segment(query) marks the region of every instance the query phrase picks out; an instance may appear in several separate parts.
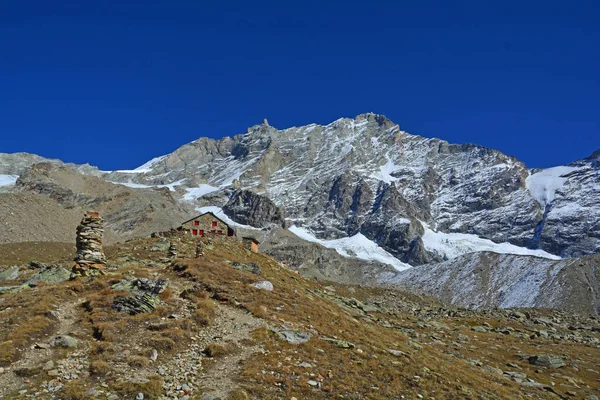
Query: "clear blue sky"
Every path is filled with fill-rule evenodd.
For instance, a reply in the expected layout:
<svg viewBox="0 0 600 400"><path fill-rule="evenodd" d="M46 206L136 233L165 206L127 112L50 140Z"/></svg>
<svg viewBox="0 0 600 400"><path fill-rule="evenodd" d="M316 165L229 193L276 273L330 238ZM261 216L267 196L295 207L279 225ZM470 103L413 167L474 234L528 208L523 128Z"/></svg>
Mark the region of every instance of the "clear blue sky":
<svg viewBox="0 0 600 400"><path fill-rule="evenodd" d="M546 167L584 158L600 147L600 6L597 1L414 1L272 2L250 1L211 2L170 0L40 1L5 1L0 8L0 152L25 151L78 163L87 162L105 169L131 168L202 136L219 137L241 133L267 116L271 125L279 128L332 121L340 117L372 111L387 116L409 132L456 143L471 142L499 149L524 161L531 167Z"/></svg>

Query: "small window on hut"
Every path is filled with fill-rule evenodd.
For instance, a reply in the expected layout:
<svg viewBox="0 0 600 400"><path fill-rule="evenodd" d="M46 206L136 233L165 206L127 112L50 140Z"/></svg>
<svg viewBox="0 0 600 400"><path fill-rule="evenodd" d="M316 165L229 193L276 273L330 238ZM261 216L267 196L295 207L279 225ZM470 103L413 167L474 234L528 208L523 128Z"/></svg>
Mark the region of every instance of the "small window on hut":
<svg viewBox="0 0 600 400"><path fill-rule="evenodd" d="M194 235L194 236L198 235L198 230L194 229L192 231L192 235Z"/></svg>
<svg viewBox="0 0 600 400"><path fill-rule="evenodd" d="M204 236L204 230L200 230L199 233L200 236Z"/></svg>
<svg viewBox="0 0 600 400"><path fill-rule="evenodd" d="M199 221L194 221L194 226L199 226Z"/></svg>
<svg viewBox="0 0 600 400"><path fill-rule="evenodd" d="M217 226L217 222L216 221L212 221L212 227L216 227Z"/></svg>
<svg viewBox="0 0 600 400"><path fill-rule="evenodd" d="M217 233L217 234L222 235L223 233L223 231L222 230L218 230Z"/></svg>

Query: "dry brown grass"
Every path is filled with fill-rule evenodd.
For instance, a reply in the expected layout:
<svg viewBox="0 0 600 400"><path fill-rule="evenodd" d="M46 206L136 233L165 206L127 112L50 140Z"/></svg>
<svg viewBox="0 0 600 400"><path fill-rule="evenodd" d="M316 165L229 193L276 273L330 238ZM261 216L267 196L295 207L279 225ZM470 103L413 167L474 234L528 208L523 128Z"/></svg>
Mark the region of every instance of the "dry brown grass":
<svg viewBox="0 0 600 400"><path fill-rule="evenodd" d="M209 343L202 352L207 356L213 358L221 357L231 353L233 351L233 347L230 345L222 345L214 343Z"/></svg>
<svg viewBox="0 0 600 400"><path fill-rule="evenodd" d="M200 259L181 260L176 270L180 277L191 281L211 294L214 299L241 305L258 317L266 319L273 324L285 321L304 331L315 328L321 335L343 339L353 343L364 352L340 348L314 337L304 345L291 345L266 330L260 330L253 337L268 351L264 354L256 354L245 364L242 379L253 396L257 398L288 398L292 396L306 399L343 396L348 399L356 395L374 399L391 399L401 394L414 398L419 394L439 398L465 398L466 391L485 393L491 398L520 398L517 385L509 381L493 382L463 361L455 360L425 346L423 350L417 351L408 345L406 336L368 321L358 321L351 313L311 292L315 289L323 290L321 284L303 278L290 271L280 268L277 262L261 254L248 254L236 244L223 243ZM232 268L225 260L259 264L262 270L262 277ZM273 283L275 290L271 292L255 289L249 284L261 279L267 279ZM295 366L299 361L313 361L316 367L309 371ZM395 349L408 353L412 360L393 356L386 349ZM316 392L307 384L307 380L316 378L321 382L321 391ZM263 369L273 373L262 374ZM421 376L418 381L413 376Z"/></svg>
<svg viewBox="0 0 600 400"><path fill-rule="evenodd" d="M150 360L146 357L133 355L134 356L129 356L127 362L131 367L138 368L142 368L146 367L150 364Z"/></svg>
<svg viewBox="0 0 600 400"><path fill-rule="evenodd" d="M192 318L196 322L201 326L205 327L210 325L214 317L216 312L216 308L214 304L210 299L206 298L207 299L199 299L195 302L196 308L193 313Z"/></svg>
<svg viewBox="0 0 600 400"><path fill-rule="evenodd" d="M0 313L0 366L5 366L18 359L23 348L32 342L50 333L56 325L56 321L50 314L54 307L62 302L72 300L74 296L67 283L57 287L51 286L43 286L33 289L26 289L18 293L5 295L5 300L2 304L4 312Z"/></svg>
<svg viewBox="0 0 600 400"><path fill-rule="evenodd" d="M234 390L228 394L227 400L249 400L249 396L248 396L247 392L241 389L237 389L235 390Z"/></svg>
<svg viewBox="0 0 600 400"><path fill-rule="evenodd" d="M90 365L89 370L91 375L94 376L104 376L111 372L112 370L111 366L106 362L101 360L95 360L90 362Z"/></svg>
<svg viewBox="0 0 600 400"><path fill-rule="evenodd" d="M160 351L171 351L177 347L176 343L172 339L160 336L161 335L154 335L149 338L146 343L149 347L154 348Z"/></svg>
<svg viewBox="0 0 600 400"><path fill-rule="evenodd" d="M148 382L143 383L137 382L116 382L110 385L110 389L123 397L121 398L129 398L134 399L139 393L143 393L145 399L156 399L162 395L164 382L161 376L148 376Z"/></svg>
<svg viewBox="0 0 600 400"><path fill-rule="evenodd" d="M59 393L59 398L62 400L86 400L91 397L87 394L89 387L83 380L73 380L67 382Z"/></svg>
<svg viewBox="0 0 600 400"><path fill-rule="evenodd" d="M303 345L291 345L266 328L257 329L246 345L259 344L266 353L256 353L242 365L243 388L254 398L315 399L332 398L384 400L397 398L401 395L411 398L461 399L465 398L516 399L525 397L516 384L507 379L491 375L444 351L456 349L451 345L459 331L471 339L460 351L459 357L474 358L485 357L487 363L502 367L509 361L540 383L572 384L569 379L581 387L597 385L598 374L595 362L600 354L598 349L581 345L538 340L525 341L515 337L489 333L477 334L470 331L470 325L480 325L484 319L480 317L446 320L452 330L444 333L416 325L418 319L410 314L374 313L368 318L359 312L347 310L316 294L315 290L323 291L323 286L334 286L336 294L363 300L380 293L379 289L352 287L311 281L280 267L276 261L264 255L246 252L238 243L223 241L201 259L178 260L179 266L173 271L159 271L174 283L175 288L189 288L180 297L175 293L167 293L160 297L166 302L151 313L132 316L112 311L112 301L117 294L109 285L129 275L128 271L155 278L156 269L137 267L113 271L111 276L40 287L20 294L6 295L5 310L0 315L0 363L10 363L20 356L19 352L56 327L56 321L49 313L57 305L86 298L78 326L86 332L90 345L90 377L69 383L62 393L62 399L82 399L92 385L105 380L113 365L123 366L122 361L143 369L153 348L166 360L189 343L189 336L193 331L211 323L218 311L217 302L243 308L275 327L285 322L304 332L313 331L313 338ZM517 347L524 353L533 353L548 349L566 353L578 366L563 368L554 377L516 357ZM162 395L162 381L154 376L148 383L113 382L108 389L123 398L134 398L140 391L149 399ZM421 351L407 344L408 338L395 329L380 326L379 318L388 320L395 326L412 328L420 335ZM262 273L260 277L232 268L227 261L254 262L260 265ZM110 254L117 256L137 246L144 255L152 240L144 239L123 244ZM319 339L321 335L347 340L355 344L357 349L343 349ZM276 290L269 292L255 289L249 284L262 279L271 280ZM168 317L173 314L180 315L183 302L194 309L191 319ZM182 242L179 253L194 252L193 243ZM124 349L132 349L136 352L125 360L117 359ZM310 378L321 382L320 390L313 389L307 383ZM432 343L432 333L448 344L444 347ZM392 356L387 349L395 349L407 353L406 357ZM224 350L215 346L209 353L217 358ZM311 362L313 369L299 368L298 362ZM244 399L243 395L234 391L229 398ZM539 398L552 397L550 393L538 392ZM508 323L488 319L492 325ZM434 306L435 302L427 300L423 303Z"/></svg>
<svg viewBox="0 0 600 400"><path fill-rule="evenodd" d="M39 242L21 242L23 243L0 244L0 265L10 266L23 264L32 261L36 261L44 263L57 262L68 262L74 259L75 253L75 247L73 243Z"/></svg>

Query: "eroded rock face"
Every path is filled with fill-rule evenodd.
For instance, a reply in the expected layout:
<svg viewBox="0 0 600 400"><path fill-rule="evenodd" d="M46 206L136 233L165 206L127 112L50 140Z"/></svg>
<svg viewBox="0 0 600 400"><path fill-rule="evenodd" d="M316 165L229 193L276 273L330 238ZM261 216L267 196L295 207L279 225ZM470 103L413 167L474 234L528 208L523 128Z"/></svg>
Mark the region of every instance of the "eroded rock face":
<svg viewBox="0 0 600 400"><path fill-rule="evenodd" d="M275 203L268 198L257 194L248 190L240 190L235 192L227 203L223 208L224 212L237 222L246 225L263 228L274 225L279 226L285 226L285 220L284 211L275 205Z"/></svg>

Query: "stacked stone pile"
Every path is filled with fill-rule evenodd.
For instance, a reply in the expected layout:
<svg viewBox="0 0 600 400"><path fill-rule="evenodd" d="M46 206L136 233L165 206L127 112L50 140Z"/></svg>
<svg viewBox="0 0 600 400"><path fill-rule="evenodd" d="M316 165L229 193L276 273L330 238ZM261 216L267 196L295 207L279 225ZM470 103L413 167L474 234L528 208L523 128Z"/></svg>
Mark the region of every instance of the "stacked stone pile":
<svg viewBox="0 0 600 400"><path fill-rule="evenodd" d="M177 258L178 255L177 246L174 241L171 241L170 244L167 255L168 258L172 260L173 259Z"/></svg>
<svg viewBox="0 0 600 400"><path fill-rule="evenodd" d="M89 276L103 274L106 267L106 258L102 250L103 226L104 219L96 212L92 211L87 211L77 229L77 235L76 242L77 254L75 260L76 264L73 268L73 274L78 275Z"/></svg>

